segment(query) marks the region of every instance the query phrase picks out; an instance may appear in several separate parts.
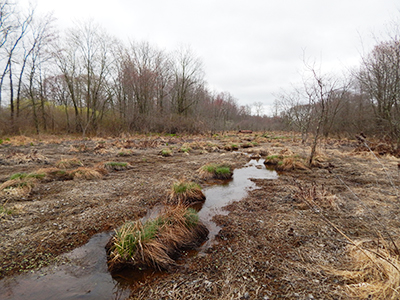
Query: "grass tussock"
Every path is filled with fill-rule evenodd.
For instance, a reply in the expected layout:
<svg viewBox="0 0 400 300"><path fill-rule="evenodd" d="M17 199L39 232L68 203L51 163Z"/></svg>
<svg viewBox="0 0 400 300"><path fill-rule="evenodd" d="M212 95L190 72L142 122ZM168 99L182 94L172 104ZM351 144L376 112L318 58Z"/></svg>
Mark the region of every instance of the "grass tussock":
<svg viewBox="0 0 400 300"><path fill-rule="evenodd" d="M371 244L367 241L362 241L353 246L349 247L348 252L352 260L352 270L346 271L333 271L342 276L352 283L347 286L351 294L360 299L389 299L394 300L400 298L400 262L399 257L389 245L376 245L370 250L360 250L369 248L363 244Z"/></svg>
<svg viewBox="0 0 400 300"><path fill-rule="evenodd" d="M131 150L120 149L117 153L117 156L122 157L127 157L135 155L133 154L135 153Z"/></svg>
<svg viewBox="0 0 400 300"><path fill-rule="evenodd" d="M11 178L2 184L0 186L0 199L7 200L5 201L12 200L16 201L21 200L26 200L30 195L34 187L36 187L38 183L38 179L33 176L19 176L21 177L16 177L12 179Z"/></svg>
<svg viewBox="0 0 400 300"><path fill-rule="evenodd" d="M229 151L237 151L239 149L239 145L237 144L231 143L233 144L227 144L224 146L224 150Z"/></svg>
<svg viewBox="0 0 400 300"><path fill-rule="evenodd" d="M63 159L59 161L56 163L56 167L62 169L67 169L77 167L82 167L83 165L83 163L77 158L72 158L68 159Z"/></svg>
<svg viewBox="0 0 400 300"><path fill-rule="evenodd" d="M73 179L73 178L71 174L72 171L68 171L63 169L55 168L42 168L44 169L39 169L38 172L46 174L45 175L45 179L48 180L55 180L60 181L69 180Z"/></svg>
<svg viewBox="0 0 400 300"><path fill-rule="evenodd" d="M73 179L79 180L82 179L90 180L94 179L98 179L102 178L106 173L107 175L107 170L104 168L99 167L95 168L94 168L81 167L74 170L69 173Z"/></svg>
<svg viewBox="0 0 400 300"><path fill-rule="evenodd" d="M125 162L107 162L105 163L104 164L104 168L109 171L121 171L129 169L131 166L129 163Z"/></svg>
<svg viewBox="0 0 400 300"><path fill-rule="evenodd" d="M160 269L167 269L175 264L175 260L179 255L180 250L198 247L206 238L208 234L207 228L200 222L196 211L181 205L174 207L170 207L154 220L147 220L144 224L140 221L126 223L119 229L106 246L108 258L108 268L112 272L128 267L135 269L149 268Z"/></svg>
<svg viewBox="0 0 400 300"><path fill-rule="evenodd" d="M168 149L162 149L159 154L164 157L168 157L172 156L172 150Z"/></svg>
<svg viewBox="0 0 400 300"><path fill-rule="evenodd" d="M192 203L205 201L205 196L200 187L197 183L184 180L180 180L182 181L177 182L172 185L171 190L168 197L168 204L184 204L188 205Z"/></svg>
<svg viewBox="0 0 400 300"><path fill-rule="evenodd" d="M280 154L276 155L272 155L265 157L264 165L273 166L276 170L280 171L303 170L309 169L306 166L304 159L297 155L295 155L289 150L283 150Z"/></svg>
<svg viewBox="0 0 400 300"><path fill-rule="evenodd" d="M232 177L233 173L233 172L230 165L226 164L218 164L212 163L204 166L199 169L200 176L204 179L228 179Z"/></svg>
<svg viewBox="0 0 400 300"><path fill-rule="evenodd" d="M38 152L37 150L32 150L28 152L30 153L26 153L19 151L11 151L7 154L4 157L6 161L12 164L21 164L30 163L47 164L48 162L47 158L39 153Z"/></svg>

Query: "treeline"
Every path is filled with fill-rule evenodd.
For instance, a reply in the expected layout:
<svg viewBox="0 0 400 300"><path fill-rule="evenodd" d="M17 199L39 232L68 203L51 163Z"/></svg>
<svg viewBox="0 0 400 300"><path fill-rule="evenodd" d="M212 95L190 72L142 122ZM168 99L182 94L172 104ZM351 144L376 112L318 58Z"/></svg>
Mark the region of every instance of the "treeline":
<svg viewBox="0 0 400 300"><path fill-rule="evenodd" d="M398 25L384 41L378 42L372 50L362 57L360 66L347 75L340 77L319 72L315 65L305 63L305 74L301 85L291 90L284 91L278 96L275 104L281 119L287 130L294 130L302 133L304 143L311 132L315 136L354 136L361 133L370 137L376 137L391 144L394 153L400 153L400 31Z"/></svg>
<svg viewBox="0 0 400 300"><path fill-rule="evenodd" d="M23 11L16 3L9 0L0 2L0 133L39 132L63 132L89 134L109 133L116 134L127 131L150 132L185 132L196 133L243 129L264 130L272 126L274 119L266 117L252 116L250 106L240 106L235 98L227 92L217 93L208 89L201 60L195 56L189 48L182 48L172 52L161 50L145 42L131 42L127 45L109 34L98 25L91 22L77 24L64 32L57 32L51 15L37 16L33 8Z"/></svg>

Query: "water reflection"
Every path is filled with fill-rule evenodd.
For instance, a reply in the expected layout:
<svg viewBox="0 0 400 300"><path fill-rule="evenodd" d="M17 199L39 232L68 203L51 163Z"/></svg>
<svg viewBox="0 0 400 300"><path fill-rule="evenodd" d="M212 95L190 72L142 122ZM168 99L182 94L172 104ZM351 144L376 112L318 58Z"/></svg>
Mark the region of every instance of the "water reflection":
<svg viewBox="0 0 400 300"><path fill-rule="evenodd" d="M112 277L107 268L105 246L113 232L95 234L87 244L65 255L69 260L70 264L49 268L45 268L33 274L26 274L0 281L0 299L32 299L64 300L75 299L126 299L134 288L160 276L166 275L163 273L150 270L142 272L135 272L131 270L122 271ZM257 187L249 178L268 179L274 179L278 176L276 172L265 169L264 160L252 160L243 168L234 170L232 180L218 182L218 185L211 185L205 189L206 201L202 203L196 204L199 215L210 231L209 240L202 246L203 250L209 247L220 229L211 219L217 214L228 214L222 208L232 201L237 201L245 197L250 189ZM154 218L162 209L162 205L148 212L143 221L149 218ZM196 252L189 252L184 256L194 256Z"/></svg>
<svg viewBox="0 0 400 300"><path fill-rule="evenodd" d="M251 160L242 168L234 170L232 179L216 186L211 186L205 189L204 192L206 196L206 200L199 213L201 219L209 229L209 239L202 247L203 250L209 247L213 242L215 236L221 228L214 223L211 219L216 215L224 215L229 213L221 208L232 202L240 200L247 196L248 191L257 187L251 179L276 179L278 176L277 172L266 169L263 158L258 160Z"/></svg>

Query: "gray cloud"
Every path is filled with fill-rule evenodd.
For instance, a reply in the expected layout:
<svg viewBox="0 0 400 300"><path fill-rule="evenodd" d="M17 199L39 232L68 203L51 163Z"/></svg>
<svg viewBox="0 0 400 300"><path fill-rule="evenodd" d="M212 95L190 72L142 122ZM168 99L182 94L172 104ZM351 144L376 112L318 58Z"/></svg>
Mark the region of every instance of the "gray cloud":
<svg viewBox="0 0 400 300"><path fill-rule="evenodd" d="M145 1L117 0L112 2L103 0L67 1L38 0L39 10L44 11L53 10L62 25L67 26L73 18L80 19L91 18L100 23L113 34L123 39L146 40L155 45L172 51L182 45L189 45L204 62L206 77L210 87L229 92L238 99L241 104L250 104L256 101L263 101L266 106L271 105L274 99L273 93L277 93L281 88L289 86L291 82L301 81L302 56L321 64L324 71L333 70L337 71L352 67L358 63L363 41L365 50L370 49L374 43L370 32L380 33L384 31L384 25L399 16L400 3L395 0L341 0L331 1L309 0L251 0L247 1L235 0L168 0L151 0Z"/></svg>

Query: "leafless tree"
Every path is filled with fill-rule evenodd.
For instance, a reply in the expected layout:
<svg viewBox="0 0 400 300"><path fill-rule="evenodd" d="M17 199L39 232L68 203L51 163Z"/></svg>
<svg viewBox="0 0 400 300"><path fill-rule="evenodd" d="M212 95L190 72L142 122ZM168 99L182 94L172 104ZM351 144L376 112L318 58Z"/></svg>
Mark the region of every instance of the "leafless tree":
<svg viewBox="0 0 400 300"><path fill-rule="evenodd" d="M309 133L310 128L315 115L313 112L314 108L312 104L313 99L306 94L303 89L295 88L293 91L285 91L278 95L277 100L277 104L281 112L281 116L285 123L292 129L301 133L302 137L302 144L306 143Z"/></svg>
<svg viewBox="0 0 400 300"><path fill-rule="evenodd" d="M111 50L114 44L112 38L108 36L102 28L91 21L85 23L81 23L68 31L63 44L57 48L54 53L56 57L58 66L62 74L68 88L69 96L74 108L76 125L76 129L85 135L87 130L96 130L99 121L101 121L110 98L110 90L108 78L110 73L110 66L113 62L112 52Z"/></svg>
<svg viewBox="0 0 400 300"><path fill-rule="evenodd" d="M1 10L0 16L0 31L2 32L0 38L0 61L2 70L0 74L0 107L2 103L2 97L6 78L8 78L10 108L11 118L11 122L14 123L14 113L15 109L14 98L14 71L18 70L18 65L20 60L16 58L20 49L19 47L28 31L32 22L34 14L34 10L32 7L25 13L21 12L15 3L10 1L4 1L0 3Z"/></svg>
<svg viewBox="0 0 400 300"><path fill-rule="evenodd" d="M396 35L392 40L380 43L363 59L361 68L357 76L361 86L368 94L373 105L375 113L377 125L381 132L381 136L389 138L393 142L400 146L400 40Z"/></svg>
<svg viewBox="0 0 400 300"><path fill-rule="evenodd" d="M172 100L175 110L178 115L187 115L189 111L197 102L197 98L192 96L194 91L200 86L203 86L204 82L203 78L204 76L202 65L202 62L198 58L197 59L189 48L183 48L175 53L174 73L174 85L172 91Z"/></svg>

